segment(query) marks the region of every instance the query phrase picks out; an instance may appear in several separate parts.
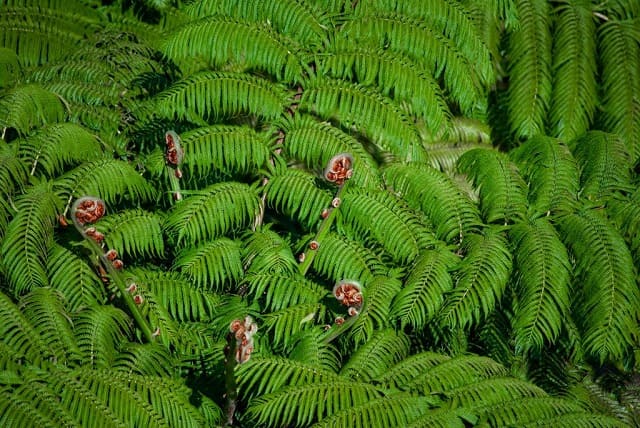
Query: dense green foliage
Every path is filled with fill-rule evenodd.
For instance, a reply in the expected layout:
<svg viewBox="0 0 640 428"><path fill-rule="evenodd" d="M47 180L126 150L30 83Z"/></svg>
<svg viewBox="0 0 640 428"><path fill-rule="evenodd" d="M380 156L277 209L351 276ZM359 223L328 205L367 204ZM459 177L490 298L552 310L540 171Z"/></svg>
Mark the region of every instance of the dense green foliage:
<svg viewBox="0 0 640 428"><path fill-rule="evenodd" d="M608 427L640 424L640 4L635 0L273 0L207 0L187 2L163 0L0 0L0 426L49 426L298 426L355 427L499 426ZM91 221L77 220L105 207L106 213ZM354 168L334 169L336 154Z"/></svg>

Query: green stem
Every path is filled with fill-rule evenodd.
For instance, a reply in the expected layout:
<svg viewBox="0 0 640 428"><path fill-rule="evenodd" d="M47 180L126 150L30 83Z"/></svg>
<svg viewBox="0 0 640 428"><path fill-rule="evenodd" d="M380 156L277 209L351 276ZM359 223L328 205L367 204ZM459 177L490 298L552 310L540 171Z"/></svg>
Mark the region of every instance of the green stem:
<svg viewBox="0 0 640 428"><path fill-rule="evenodd" d="M178 202L182 201L182 197L181 188L179 180L175 174L176 169L166 166L168 172L172 191L173 199L174 201Z"/></svg>

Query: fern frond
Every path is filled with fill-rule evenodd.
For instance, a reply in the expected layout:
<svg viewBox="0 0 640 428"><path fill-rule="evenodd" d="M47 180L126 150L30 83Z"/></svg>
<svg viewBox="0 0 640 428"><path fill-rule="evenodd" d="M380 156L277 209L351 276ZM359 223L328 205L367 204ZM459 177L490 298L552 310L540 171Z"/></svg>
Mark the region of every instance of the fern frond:
<svg viewBox="0 0 640 428"><path fill-rule="evenodd" d="M603 106L604 113L603 122L606 130L619 134L623 138L629 152L636 160L640 155L640 82L640 46L638 42L640 38L637 27L637 18L633 20L611 20L601 25L598 30L600 60L602 64Z"/></svg>
<svg viewBox="0 0 640 428"><path fill-rule="evenodd" d="M575 306L578 313L577 321L582 328L585 351L602 362L609 359L621 359L626 355L628 346L632 346L640 335L637 320L640 315L640 292L635 281L636 273L631 255L623 239L607 220L594 211L584 209L560 219L560 226L565 243L576 258L576 272L579 280L577 292L579 297Z"/></svg>
<svg viewBox="0 0 640 428"><path fill-rule="evenodd" d="M450 327L465 327L471 324L475 324L485 318L492 312L504 293L512 269L512 257L506 240L503 234L496 230L486 229L483 234L468 234L463 242L462 248L466 255L459 264L454 274L454 288L445 295L445 302L439 315L442 323Z"/></svg>
<svg viewBox="0 0 640 428"><path fill-rule="evenodd" d="M250 401L246 413L247 417L256 424L263 424L267 426L297 426L302 427L343 410L365 403L382 396L381 392L375 387L367 383L350 380L333 380L286 387L275 392L261 396ZM317 398L324 397L323 401Z"/></svg>
<svg viewBox="0 0 640 428"><path fill-rule="evenodd" d="M175 365L174 359L166 347L158 343L148 343L144 344L132 343L127 343L123 348L116 358L113 364L113 369L128 373L147 376L171 376L172 372L171 368Z"/></svg>
<svg viewBox="0 0 640 428"><path fill-rule="evenodd" d="M64 306L63 296L56 290L44 287L35 289L21 299L20 305L25 316L34 327L48 348L55 356L59 364L69 364L80 359L81 353L74 336L70 316Z"/></svg>
<svg viewBox="0 0 640 428"><path fill-rule="evenodd" d="M399 427L406 427L408 423L424 414L431 406L434 400L430 397L418 397L405 393L393 393L380 398L374 399L367 403L348 408L334 414L313 425L316 427L329 427L336 428L350 426L356 426L376 428Z"/></svg>
<svg viewBox="0 0 640 428"><path fill-rule="evenodd" d="M234 173L245 174L255 173L266 164L271 153L271 148L264 137L248 127L217 125L198 128L181 134L182 147L186 154L184 164L190 172L201 178L215 172L230 174Z"/></svg>
<svg viewBox="0 0 640 428"><path fill-rule="evenodd" d="M44 89L40 85L32 84L16 86L0 96L0 127L5 128L14 128L21 135L28 134L32 128L47 124L60 122L64 120L66 112L61 99L53 93Z"/></svg>
<svg viewBox="0 0 640 428"><path fill-rule="evenodd" d="M325 333L319 328L313 329L305 330L303 333L299 334L292 346L292 350L289 354L289 359L310 365L316 369L320 369L328 371L332 373L338 373L340 363L338 352L334 346L322 340L321 336Z"/></svg>
<svg viewBox="0 0 640 428"><path fill-rule="evenodd" d="M587 0L572 0L558 6L555 11L556 16L553 46L553 87L549 117L551 134L566 141L573 139L587 131L592 123L598 99L596 76L597 76L596 49L596 29L591 2Z"/></svg>
<svg viewBox="0 0 640 428"><path fill-rule="evenodd" d="M20 64L20 59L14 50L0 46L0 89L7 88L13 86L18 77L22 74L22 68Z"/></svg>
<svg viewBox="0 0 640 428"><path fill-rule="evenodd" d="M176 204L166 217L165 228L168 234L179 244L183 245L197 243L221 236L233 231L237 231L252 223L259 212L260 200L255 190L246 184L235 182L224 182L211 185L200 191L194 192L184 199L180 204Z"/></svg>
<svg viewBox="0 0 640 428"><path fill-rule="evenodd" d="M359 242L329 232L323 239L312 265L314 271L336 283L344 279L354 279L359 281L366 286L367 283L373 280L376 275L387 275L388 269L375 253L371 250L364 246Z"/></svg>
<svg viewBox="0 0 640 428"><path fill-rule="evenodd" d="M54 182L58 192L70 198L75 197L77 198L88 195L102 198L109 205L120 201L125 197L138 201L150 201L156 193L154 188L136 171L132 165L124 161L113 159L104 158L84 163L61 176Z"/></svg>
<svg viewBox="0 0 640 428"><path fill-rule="evenodd" d="M254 273L259 275L266 274L267 277L274 274L284 277L289 276L298 272L298 264L288 243L282 236L266 227L262 227L254 231L247 232L243 238L244 247L243 256L243 264L247 273ZM257 287L255 296L259 296L265 291L262 287ZM274 303L281 300L284 296L281 296L273 300ZM269 290L273 287L268 286Z"/></svg>
<svg viewBox="0 0 640 428"><path fill-rule="evenodd" d="M361 85L335 79L325 78L316 78L306 85L300 100L300 108L305 111L314 113L324 119L334 119L347 129L354 127L371 139L381 150L389 152L403 161L426 161L426 154L421 144L417 130L412 123L409 115L399 106L379 92Z"/></svg>
<svg viewBox="0 0 640 428"><path fill-rule="evenodd" d="M116 214L104 216L95 226L105 235L105 241L108 248L115 249L120 256L126 255L131 260L144 257L164 257L165 248L162 231L162 219L159 214L149 212L141 210L127 210Z"/></svg>
<svg viewBox="0 0 640 428"><path fill-rule="evenodd" d="M590 131L570 143L575 157L581 168L581 194L590 199L604 199L614 191L627 192L633 189L631 182L631 171L630 167L632 162L628 148L623 140L618 135L597 131Z"/></svg>
<svg viewBox="0 0 640 428"><path fill-rule="evenodd" d="M216 240L206 242L196 247L187 247L178 254L173 264L173 269L177 269L193 281L196 286L208 290L221 290L225 285L234 284L243 276L240 243L227 238L220 238Z"/></svg>
<svg viewBox="0 0 640 428"><path fill-rule="evenodd" d="M355 380L368 382L379 377L389 369L407 356L409 352L409 338L404 333L395 331L390 329L376 331L370 339L356 350L342 367L340 374L351 378Z"/></svg>
<svg viewBox="0 0 640 428"><path fill-rule="evenodd" d="M567 252L550 222L543 217L531 222L523 222L516 225L510 230L509 234L515 247L514 251L517 282L516 291L517 299L514 308L514 318L513 323L516 352L526 353L530 350L540 350L545 342L554 342L560 333L562 320L568 315L571 266Z"/></svg>
<svg viewBox="0 0 640 428"><path fill-rule="evenodd" d="M431 75L423 71L420 66L409 58L401 54L383 50L350 45L346 42L338 42L332 45L329 52L323 52L318 58L320 73L347 80L352 80L368 86L377 86L383 94L390 97L399 102L405 101L411 105L412 112L424 121L427 128L433 134L445 133L450 126L451 113L436 79Z"/></svg>
<svg viewBox="0 0 640 428"><path fill-rule="evenodd" d="M277 311L300 304L305 304L316 303L329 294L327 290L318 284L297 273L285 274L266 271L259 273L248 273L242 280L241 287L246 287L248 294L252 296L256 300L264 301L264 309L270 311Z"/></svg>
<svg viewBox="0 0 640 428"><path fill-rule="evenodd" d="M413 207L422 210L432 222L437 237L447 242L460 242L467 233L478 230L482 222L477 207L452 179L443 173L423 164L414 163L405 165L399 164L392 164L384 170L385 182L397 192Z"/></svg>
<svg viewBox="0 0 640 428"><path fill-rule="evenodd" d="M509 35L509 54L510 62L509 66L508 113L511 130L517 138L526 138L545 134L546 119L552 95L552 39L550 29L550 4L544 0L517 0L515 4L519 23L517 28L512 30Z"/></svg>
<svg viewBox="0 0 640 428"><path fill-rule="evenodd" d="M413 261L418 255L420 251L434 244L435 239L430 230L421 223L420 218L391 193L386 191L366 191L352 187L344 196L340 210L341 215L340 222L348 226L359 235L372 238L382 246L390 255L395 262L405 265Z"/></svg>
<svg viewBox="0 0 640 428"><path fill-rule="evenodd" d="M432 352L421 352L421 353L409 356L380 374L375 380L391 388L396 388L404 391L409 389L409 385L416 377L425 373L442 363L452 358L443 354Z"/></svg>
<svg viewBox="0 0 640 428"><path fill-rule="evenodd" d="M38 133L20 142L19 149L19 155L31 165L31 175L42 169L46 175L50 177L62 172L64 166L72 163L92 160L102 152L100 145L96 137L80 126L69 123L60 123L41 128Z"/></svg>
<svg viewBox="0 0 640 428"><path fill-rule="evenodd" d="M530 397L506 402L502 402L488 409L483 416L482 420L492 426L506 426L518 424L519 425L531 422L547 420L556 416L580 412L584 410L577 404L571 401L553 397Z"/></svg>
<svg viewBox="0 0 640 428"><path fill-rule="evenodd" d="M179 64L185 60L190 60L194 57L207 61L213 68L217 68L231 61L237 62L250 69L263 70L275 77L279 81L292 83L301 81L303 77L303 67L300 57L295 53L302 49L291 40L285 40L267 24L244 21L217 15L208 17L191 22L169 35L162 48L163 52L170 58Z"/></svg>
<svg viewBox="0 0 640 428"><path fill-rule="evenodd" d="M422 19L392 12L377 12L358 14L355 18L347 22L339 33L353 44L367 44L371 46L403 53L424 66L428 73L432 73L437 78L443 77L445 89L459 105L464 114L470 113L475 105L480 103L484 92L482 86L488 82L489 75L482 75L487 72L491 75L488 55L479 62L476 62L477 58L470 58L448 37L431 26Z"/></svg>
<svg viewBox="0 0 640 428"><path fill-rule="evenodd" d="M453 287L453 282L449 271L460 261L453 253L443 248L428 250L421 252L407 278L403 288L393 299L391 311L392 315L400 320L402 327L409 325L418 330L422 329L438 312L444 302L444 297Z"/></svg>
<svg viewBox="0 0 640 428"><path fill-rule="evenodd" d="M254 115L267 120L276 120L290 104L289 95L283 87L268 80L242 73L206 71L194 74L176 83L158 95L154 101L155 108L158 114L171 118L186 119L200 124L203 119L234 116L245 113Z"/></svg>
<svg viewBox="0 0 640 428"><path fill-rule="evenodd" d="M367 283L366 292L364 296L365 303L360 310L355 321L351 327L350 334L356 344L364 344L370 340L376 331L392 326L392 316L390 307L393 297L401 290L401 282L395 278L378 276L372 281Z"/></svg>
<svg viewBox="0 0 640 428"><path fill-rule="evenodd" d="M322 211L330 205L332 197L328 191L318 188L315 183L315 177L309 173L301 170L291 169L285 169L270 177L267 185L264 190L267 206L295 219L303 225L306 229L310 229L320 221Z"/></svg>
<svg viewBox="0 0 640 428"><path fill-rule="evenodd" d="M60 210L61 201L55 196L50 182L46 182L32 187L28 191L16 199L15 204L18 213L10 222L5 233L0 250L3 269L14 294L20 294L30 289L48 285L48 278L45 269L49 249L53 239L53 227L57 214Z"/></svg>
<svg viewBox="0 0 640 428"><path fill-rule="evenodd" d="M68 249L57 244L53 244L50 249L48 254L46 268L49 279L49 285L63 295L66 305L70 311L75 312L87 306L95 304L97 302L101 304L105 302L106 298L105 287L94 270L90 267L84 259L79 257Z"/></svg>
<svg viewBox="0 0 640 428"><path fill-rule="evenodd" d="M462 155L468 151L475 149L485 148L488 147L484 144L461 142L455 142L453 143L446 142L442 143L430 143L426 148L429 159L429 165L433 168L446 174L453 175L457 162ZM466 132L467 130L455 127L455 125L447 139L455 141L457 139L465 140L469 136L456 134L458 132Z"/></svg>
<svg viewBox="0 0 640 428"><path fill-rule="evenodd" d="M16 357L25 358L32 364L37 364L47 359L55 357L46 343L35 328L29 321L25 315L8 296L0 291L0 316L3 321L0 325L0 340Z"/></svg>
<svg viewBox="0 0 640 428"><path fill-rule="evenodd" d="M532 397L543 397L547 395L542 389L527 381L518 379L511 377L503 377L495 376L489 379L483 379L479 381L456 388L447 393L449 400L455 405L473 410L480 410L487 406L491 406L496 404Z"/></svg>
<svg viewBox="0 0 640 428"><path fill-rule="evenodd" d="M285 135L283 150L288 157L302 161L309 170L316 171L325 167L333 156L340 153L349 153L354 157L353 168L353 175L350 181L363 188L380 188L381 184L376 163L372 156L356 138L326 122L321 122L311 116L300 113L290 117L286 117L279 121L278 125Z"/></svg>
<svg viewBox="0 0 640 428"><path fill-rule="evenodd" d="M524 219L527 211L527 186L520 174L516 165L511 162L506 154L494 150L480 149L475 149L465 153L458 161L458 170L469 175L475 188L479 190L481 211L487 223L513 223Z"/></svg>
<svg viewBox="0 0 640 428"><path fill-rule="evenodd" d="M610 198L607 202L607 213L615 223L619 231L624 237L635 261L636 261L636 266L640 266L640 192L636 192L635 197L625 198L619 197Z"/></svg>
<svg viewBox="0 0 640 428"><path fill-rule="evenodd" d="M27 180L27 167L19 156L15 146L6 144L0 139L0 195L7 199L9 195L11 195L18 190L22 190ZM0 237L3 235L0 231Z"/></svg>
<svg viewBox="0 0 640 428"><path fill-rule="evenodd" d="M529 210L538 215L550 213L559 214L572 212L577 205L580 177L580 172L576 161L573 157L567 146L558 140L548 137L538 136L532 138L509 154L517 164L529 186L528 199L530 203Z"/></svg>
<svg viewBox="0 0 640 428"><path fill-rule="evenodd" d="M122 311L114 306L104 305L94 305L80 311L74 318L74 330L78 345L84 356L84 362L89 366L97 368L107 368L112 366L114 362L123 339L129 336L131 332L131 323L129 317Z"/></svg>
<svg viewBox="0 0 640 428"><path fill-rule="evenodd" d="M286 347L290 346L295 335L313 326L315 320L323 320L326 312L326 307L322 304L315 302L310 303L300 303L268 314L264 316L264 326L268 332L272 335L271 343L275 346L279 346L283 345Z"/></svg>

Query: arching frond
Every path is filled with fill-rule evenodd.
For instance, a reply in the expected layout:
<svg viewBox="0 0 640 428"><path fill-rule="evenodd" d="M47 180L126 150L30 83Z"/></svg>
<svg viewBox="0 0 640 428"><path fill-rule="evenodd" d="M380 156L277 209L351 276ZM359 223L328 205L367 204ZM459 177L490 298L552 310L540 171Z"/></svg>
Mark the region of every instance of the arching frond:
<svg viewBox="0 0 640 428"><path fill-rule="evenodd" d="M376 331L373 335L366 343L362 345L352 354L350 358L342 367L340 374L351 378L355 380L370 381L379 377L389 369L407 356L409 351L409 338L404 333L395 331L390 329Z"/></svg>
<svg viewBox="0 0 640 428"><path fill-rule="evenodd" d="M265 137L255 132L252 128L236 126L214 125L215 126L197 128L191 131L181 134L182 147L186 154L184 164L191 173L201 178L213 173L234 174L232 173L246 174L255 173L265 165L271 153L271 149Z"/></svg>
<svg viewBox="0 0 640 428"><path fill-rule="evenodd" d="M19 143L19 155L26 161L30 162L32 176L39 170L44 170L46 175L52 176L62 171L64 166L75 162L90 161L102 152L100 145L96 137L80 126L69 123L60 123L41 128L38 133L25 139Z"/></svg>
<svg viewBox="0 0 640 428"><path fill-rule="evenodd" d="M130 320L124 312L114 306L104 305L94 305L81 310L74 318L74 331L78 345L84 356L83 362L92 367L101 368L111 367L115 361L120 345L126 337L130 335L131 329Z"/></svg>
<svg viewBox="0 0 640 428"><path fill-rule="evenodd" d="M445 295L445 302L440 314L441 321L444 325L452 327L465 327L471 324L475 324L488 316L502 296L510 276L512 265L512 257L505 238L503 234L496 230L487 229L481 234L468 234L463 242L462 248L465 255L454 274L454 289Z"/></svg>
<svg viewBox="0 0 640 428"><path fill-rule="evenodd" d="M564 242L576 258L576 272L580 282L576 284L577 299L574 307L578 315L577 321L583 333L583 341L585 349L589 354L602 362L608 359L623 358L627 350L640 336L637 320L640 315L640 292L635 281L636 273L631 255L623 239L604 217L593 211L584 209L559 220Z"/></svg>
<svg viewBox="0 0 640 428"><path fill-rule="evenodd" d="M489 379L483 379L473 383L456 388L447 394L451 402L470 409L471 410L481 409L486 406L491 406L499 403L533 397L542 397L546 395L542 389L527 381L518 379L511 377L503 377L495 376Z"/></svg>
<svg viewBox="0 0 640 428"><path fill-rule="evenodd" d="M377 330L382 330L392 325L392 317L390 307L393 297L400 291L401 283L399 280L389 277L378 276L372 281L367 284L366 291L364 298L365 302L359 312L355 321L351 327L350 334L356 344L363 344L370 340Z"/></svg>
<svg viewBox="0 0 640 428"><path fill-rule="evenodd" d="M400 390L409 390L412 380L442 363L452 358L443 354L432 352L422 352L411 356L404 359L394 366L389 368L378 376L375 380L391 388L396 388Z"/></svg>
<svg viewBox="0 0 640 428"><path fill-rule="evenodd" d="M4 89L13 85L17 79L22 73L22 68L20 64L20 59L14 50L4 47L0 47L0 89Z"/></svg>
<svg viewBox="0 0 640 428"><path fill-rule="evenodd" d="M420 63L437 78L443 75L445 88L459 105L464 113L470 113L474 106L479 103L483 96L483 85L488 81L491 68L487 54L479 63L477 58L469 58L451 39L422 19L392 12L377 12L359 14L345 24L340 34L355 44L359 43L404 53Z"/></svg>
<svg viewBox="0 0 640 428"><path fill-rule="evenodd" d="M607 213L615 223L619 231L624 237L635 261L636 261L636 266L640 266L640 192L636 192L634 196L627 198L618 197L610 198L607 202Z"/></svg>
<svg viewBox="0 0 640 428"><path fill-rule="evenodd" d="M374 239L389 253L395 262L405 265L413 261L418 255L421 250L435 243L435 239L430 230L420 222L420 218L391 193L386 191L363 191L363 189L351 188L344 197L340 210L341 215L340 221L348 226L357 233Z"/></svg>
<svg viewBox="0 0 640 428"><path fill-rule="evenodd" d="M206 242L196 247L187 247L178 254L173 264L173 268L179 270L194 282L197 287L209 290L221 290L225 285L232 284L239 280L243 274L240 243L227 238L220 238L216 240Z"/></svg>
<svg viewBox="0 0 640 428"><path fill-rule="evenodd" d="M44 89L40 85L32 84L16 86L0 96L0 127L5 128L15 128L19 134L27 134L32 128L50 123L55 123L63 121L65 117L65 109L61 100L53 93Z"/></svg>
<svg viewBox="0 0 640 428"><path fill-rule="evenodd" d="M285 274L266 271L261 273L248 273L242 280L241 287L246 287L248 293L255 300L265 301L263 307L268 311L277 311L300 304L306 304L317 303L329 293L327 289L297 273Z"/></svg>
<svg viewBox="0 0 640 428"><path fill-rule="evenodd" d="M628 148L619 136L598 131L591 131L571 142L571 147L574 155L581 168L581 194L590 199L600 199L605 198L615 191L625 192L632 190L631 177L631 160Z"/></svg>
<svg viewBox="0 0 640 428"><path fill-rule="evenodd" d="M21 299L20 304L24 314L48 348L55 356L58 362L69 364L80 359L81 353L74 336L70 317L64 306L63 295L54 289L42 287L35 289Z"/></svg>
<svg viewBox="0 0 640 428"><path fill-rule="evenodd" d="M423 161L427 158L416 129L411 122L409 115L398 105L378 92L364 86L336 79L322 78L316 78L306 85L300 101L300 108L308 112L314 112L322 118L336 120L346 129L353 127L373 140L380 150L387 151L403 161Z"/></svg>
<svg viewBox="0 0 640 428"><path fill-rule="evenodd" d="M340 153L349 153L354 157L353 168L353 177L349 180L360 186L366 188L380 188L381 184L376 163L371 155L355 137L348 134L326 122L321 122L309 115L300 113L291 117L282 119L278 124L284 135L283 152L290 157L302 161L309 170L316 171L326 166L332 157Z"/></svg>
<svg viewBox="0 0 640 428"><path fill-rule="evenodd" d="M402 326L410 325L417 330L422 329L438 312L444 302L444 297L453 287L453 282L449 271L460 261L453 253L443 248L421 252L406 280L403 289L394 297L391 312L393 316L398 318Z"/></svg>
<svg viewBox="0 0 640 428"><path fill-rule="evenodd" d="M406 165L394 164L384 169L385 181L412 206L422 210L432 222L437 237L448 242L460 242L466 233L477 230L482 223L477 207L448 176L426 165L415 163Z"/></svg>
<svg viewBox="0 0 640 428"><path fill-rule="evenodd" d="M100 281L98 276L94 270L89 266L85 260L79 257L68 249L57 244L51 246L47 259L46 269L49 279L49 285L63 295L66 305L70 311L75 312L87 306L93 305L97 302L101 304L106 301L105 285Z"/></svg>
<svg viewBox="0 0 640 428"><path fill-rule="evenodd" d="M20 157L19 157L15 146L7 145L0 139L0 194L4 198L8 199L8 196L19 190L21 190L26 183L27 177L27 170L26 166ZM0 237L2 236L2 232L0 232Z"/></svg>
<svg viewBox="0 0 640 428"><path fill-rule="evenodd" d="M136 171L132 165L124 161L113 159L103 158L82 164L56 179L55 185L59 192L70 198L77 198L88 195L99 197L109 204L119 202L125 197L135 200L150 201L155 194L154 188Z"/></svg>
<svg viewBox="0 0 640 428"><path fill-rule="evenodd" d="M330 233L324 236L312 265L313 270L334 282L338 282L344 279L355 279L366 285L370 281L377 275L386 275L388 269L379 258L377 255L357 241L351 240L345 237Z"/></svg>
<svg viewBox="0 0 640 428"><path fill-rule="evenodd" d="M268 314L264 316L264 326L268 332L272 335L272 342L274 346L279 346L283 345L287 347L291 344L296 334L313 326L317 320L323 320L326 310L325 306L316 302L310 303L300 303Z"/></svg>
<svg viewBox="0 0 640 428"><path fill-rule="evenodd" d="M598 98L596 78L597 74L596 51L596 29L591 2L587 0L572 0L560 5L556 8L557 17L553 45L553 87L549 117L550 127L552 134L566 141L574 138L586 132L593 120Z"/></svg>
<svg viewBox="0 0 640 428"><path fill-rule="evenodd" d="M223 182L211 185L200 191L195 191L183 200L180 204L176 204L166 218L165 227L169 235L178 243L183 245L197 243L221 236L233 231L237 231L253 222L259 211L260 200L255 190L246 184L235 182Z"/></svg>
<svg viewBox="0 0 640 428"><path fill-rule="evenodd" d="M459 160L457 166L459 171L468 174L480 195L480 206L483 216L488 223L502 223L506 224L516 222L524 218L527 210L527 186L520 174L518 168L509 159L507 155L497 151L484 149L475 149L465 153Z"/></svg>
<svg viewBox="0 0 640 428"><path fill-rule="evenodd" d="M48 278L45 269L49 248L52 243L53 235L53 225L60 208L61 202L54 193L50 182L46 182L31 188L15 200L15 205L17 213L8 226L0 247L1 264L14 293L19 294L31 289L48 285Z"/></svg>
<svg viewBox="0 0 640 428"><path fill-rule="evenodd" d="M517 138L526 138L545 133L546 120L552 94L552 39L550 29L550 4L545 0L517 0L515 3L518 16L518 26L510 31L509 38L509 54L510 62L509 67L508 112L511 130Z"/></svg>
<svg viewBox="0 0 640 428"><path fill-rule="evenodd" d="M288 242L276 232L267 227L263 227L254 231L247 232L244 237L243 265L248 273L255 273L266 278L272 275L276 275L284 277L288 277L297 272L298 272L298 263L295 258ZM256 296L260 296L264 290L260 286L256 291ZM282 302L283 295L281 295L272 302ZM273 287L267 286L270 290Z"/></svg>
<svg viewBox="0 0 640 428"><path fill-rule="evenodd" d="M271 176L265 190L267 206L299 221L305 228L310 229L320 221L322 211L330 205L332 198L330 192L318 188L315 183L315 177L309 173L301 170L291 169L287 169L282 171L278 171L275 175Z"/></svg>
<svg viewBox="0 0 640 428"><path fill-rule="evenodd" d="M171 376L171 369L175 364L171 355L166 347L158 343L149 343L145 344L131 343L127 343L114 361L114 369L128 373L149 376Z"/></svg>
<svg viewBox="0 0 640 428"><path fill-rule="evenodd" d="M205 71L195 74L175 83L157 96L154 104L157 112L161 115L171 118L185 119L198 123L202 123L203 119L233 116L241 114L252 114L268 120L273 120L279 117L290 103L289 96L284 88L266 79L257 77L242 73Z"/></svg>
<svg viewBox="0 0 640 428"><path fill-rule="evenodd" d="M635 20L610 20L600 26L598 31L600 59L602 64L603 102L604 115L603 120L606 130L619 134L623 138L629 152L636 160L640 155L640 92L640 46L638 42L640 38L637 27L637 15Z"/></svg>
<svg viewBox="0 0 640 428"><path fill-rule="evenodd" d="M167 56L179 64L194 57L206 61L213 67L219 67L231 61L235 61L251 69L264 70L280 81L289 82L298 82L302 81L303 69L302 62L295 52L301 49L291 40L286 40L273 30L268 24L244 21L217 15L190 22L168 36L162 49Z"/></svg>
<svg viewBox="0 0 640 428"><path fill-rule="evenodd" d="M340 363L338 353L334 346L322 340L321 337L325 332L319 328L305 330L305 331L299 334L292 346L293 348L289 355L289 359L313 366L317 373L317 368L334 373L338 372Z"/></svg>
<svg viewBox="0 0 640 428"><path fill-rule="evenodd" d="M407 101L411 106L412 113L419 117L424 121L427 128L432 134L445 133L450 126L451 115L442 91L435 77L423 71L421 66L404 55L390 51L354 45L347 42L338 42L330 47L330 52L324 52L318 57L319 67L322 74L327 74L337 78L356 81L365 85L378 87L384 95L391 96L398 102Z"/></svg>
<svg viewBox="0 0 640 428"><path fill-rule="evenodd" d="M571 212L576 206L578 197L580 174L577 163L570 152L567 146L558 140L548 137L538 136L532 138L509 154L518 165L529 187L528 199L530 203L529 210L538 215L549 213L559 214Z"/></svg>
<svg viewBox="0 0 640 428"><path fill-rule="evenodd" d="M157 214L141 210L127 210L116 214L104 216L95 226L105 235L105 241L108 248L115 249L120 256L126 255L130 260L143 257L156 257L163 258L165 249L162 231L162 218Z"/></svg>
<svg viewBox="0 0 640 428"><path fill-rule="evenodd" d="M514 253L517 282L516 289L517 300L514 306L514 318L513 323L516 352L527 352L531 350L540 350L545 342L554 342L560 333L563 319L568 315L569 302L571 266L567 252L550 222L545 218L540 218L531 222L523 222L513 226L509 233L511 240L515 246Z"/></svg>

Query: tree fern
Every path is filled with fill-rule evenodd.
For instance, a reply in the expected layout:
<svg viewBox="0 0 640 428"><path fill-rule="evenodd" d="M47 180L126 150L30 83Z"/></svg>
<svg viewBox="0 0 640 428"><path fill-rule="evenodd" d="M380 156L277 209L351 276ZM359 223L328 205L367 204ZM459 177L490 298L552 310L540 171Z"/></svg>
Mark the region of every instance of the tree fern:
<svg viewBox="0 0 640 428"><path fill-rule="evenodd" d="M243 253L243 264L246 272L262 275L268 280L269 274L281 274L283 278L289 276L298 270L298 266L288 242L274 231L267 227L264 227L246 234L243 240L245 245ZM282 298L286 299L284 295L280 295L280 297L273 300L273 303L282 302ZM261 288L255 293L258 297L265 290Z"/></svg>
<svg viewBox="0 0 640 428"><path fill-rule="evenodd" d="M327 290L318 284L298 274L283 274L266 271L263 273L250 273L243 277L241 287L246 287L248 294L257 300L264 301L262 307L269 311L278 311L294 305L302 304L315 303L319 301L328 294Z"/></svg>
<svg viewBox="0 0 640 428"><path fill-rule="evenodd" d="M389 329L379 330L363 345L358 348L356 352L352 354L350 359L341 368L340 374L359 381L369 381L378 377L395 364L407 356L409 349L409 343L408 338L405 334Z"/></svg>
<svg viewBox="0 0 640 428"><path fill-rule="evenodd" d="M372 338L376 331L382 330L392 325L391 321L393 317L390 306L393 298L400 290L401 282L393 278L380 276L375 278L372 282L368 283L365 298L366 303L362 307L358 314L356 319L351 328L350 333L355 343L360 344L366 343Z"/></svg>
<svg viewBox="0 0 640 428"><path fill-rule="evenodd" d="M0 125L4 128L13 128L20 134L26 134L34 127L50 123L57 123L64 119L66 112L62 100L53 93L44 89L40 85L32 84L27 84L13 87L0 98Z"/></svg>
<svg viewBox="0 0 640 428"><path fill-rule="evenodd" d="M115 362L122 340L130 334L131 329L130 320L123 311L113 306L101 306L95 305L78 312L74 319L74 331L78 345L82 353L85 364L96 368L108 368Z"/></svg>
<svg viewBox="0 0 640 428"><path fill-rule="evenodd" d="M324 319L326 309L323 305L316 302L310 303L299 303L288 307L265 315L264 318L264 328L271 334L273 346L279 346L283 345L287 347L291 344L295 335L308 328L316 321Z"/></svg>
<svg viewBox="0 0 640 428"><path fill-rule="evenodd" d="M105 242L108 247L116 250L121 257L126 255L130 260L146 257L163 257L165 252L165 248L162 230L162 219L159 215L141 210L128 210L116 214L108 215L102 218L96 226L105 236Z"/></svg>
<svg viewBox="0 0 640 428"><path fill-rule="evenodd" d="M4 197L8 199L11 194L22 189L27 180L27 169L24 163L17 153L16 147L8 145L9 144L0 143L0 191Z"/></svg>
<svg viewBox="0 0 640 428"><path fill-rule="evenodd" d="M324 332L317 328L306 330L297 337L288 356L290 360L308 364L313 367L317 374L317 368L326 370L335 373L337 372L340 364L338 354L336 348L332 345L320 339Z"/></svg>

